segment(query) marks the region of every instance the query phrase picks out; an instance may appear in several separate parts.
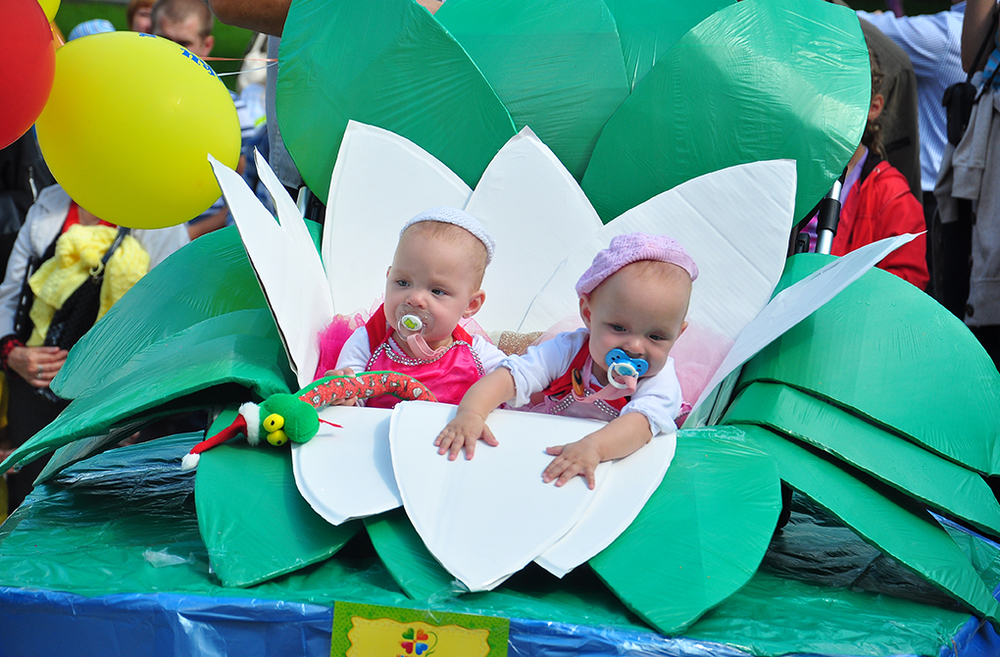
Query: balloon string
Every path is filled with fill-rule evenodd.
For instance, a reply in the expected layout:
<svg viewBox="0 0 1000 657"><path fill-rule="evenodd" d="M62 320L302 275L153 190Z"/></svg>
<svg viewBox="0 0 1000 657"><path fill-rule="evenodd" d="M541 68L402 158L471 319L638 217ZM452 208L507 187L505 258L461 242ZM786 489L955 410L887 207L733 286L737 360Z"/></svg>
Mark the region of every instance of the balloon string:
<svg viewBox="0 0 1000 657"><path fill-rule="evenodd" d="M250 69L243 71L219 72L215 73L219 78L223 77L239 75L243 73L256 72L254 71L265 70L275 64L269 64L266 66L258 67Z"/></svg>
<svg viewBox="0 0 1000 657"><path fill-rule="evenodd" d="M238 58L216 57L207 56L199 58L204 61L253 61L260 62L277 63L279 59L273 58Z"/></svg>

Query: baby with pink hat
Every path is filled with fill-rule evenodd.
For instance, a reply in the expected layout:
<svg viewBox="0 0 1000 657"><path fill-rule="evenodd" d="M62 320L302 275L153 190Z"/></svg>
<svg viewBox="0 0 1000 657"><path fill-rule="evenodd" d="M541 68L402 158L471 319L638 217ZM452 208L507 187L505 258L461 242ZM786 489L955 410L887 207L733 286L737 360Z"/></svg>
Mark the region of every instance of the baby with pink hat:
<svg viewBox="0 0 1000 657"><path fill-rule="evenodd" d="M576 476L584 476L590 489L595 486L594 473L598 463L630 455L659 433L676 430L674 420L680 412L682 397L670 350L687 326L686 317L693 282L698 276L698 268L683 247L669 236L634 233L614 237L609 247L601 251L576 285L584 328L558 335L529 349L525 355L505 358L497 369L474 384L464 396L455 417L435 439L440 453L455 459L463 447L471 460L479 438L491 445L499 444L486 424L487 415L502 403L536 412L608 420L608 425L574 443L549 447L546 452L555 457L543 473L543 480L561 486Z"/></svg>

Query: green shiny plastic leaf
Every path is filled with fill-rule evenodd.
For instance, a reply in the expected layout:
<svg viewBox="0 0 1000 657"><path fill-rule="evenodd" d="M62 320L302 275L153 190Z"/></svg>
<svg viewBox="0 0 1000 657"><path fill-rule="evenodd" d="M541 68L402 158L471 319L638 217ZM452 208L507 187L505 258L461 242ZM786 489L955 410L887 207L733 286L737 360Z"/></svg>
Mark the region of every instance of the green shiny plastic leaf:
<svg viewBox="0 0 1000 657"><path fill-rule="evenodd" d="M67 399L73 399L91 390L106 377L115 376L134 354L181 331L212 317L239 310L267 309L266 303L235 226L204 235L175 253L140 279L74 347L53 386L54 392ZM318 226L309 221L313 232L318 234ZM177 344L178 351L185 345Z"/></svg>
<svg viewBox="0 0 1000 657"><path fill-rule="evenodd" d="M245 399L247 388L262 397L296 388L277 330L235 227L212 232L179 250L141 279L73 348L53 387L58 394L76 400L52 423L7 458L8 465L27 462L47 452L80 438L100 436L121 423L148 420L162 415ZM314 244L318 247L321 225L307 221Z"/></svg>
<svg viewBox="0 0 1000 657"><path fill-rule="evenodd" d="M772 455L777 462L783 480L833 514L867 541L913 570L918 574L962 602L975 613L996 623L1000 621L1000 604L992 597L991 592L963 552L934 519L923 509L909 503L898 492L845 465L834 463L813 450L803 447L764 428L748 425L739 425L742 429Z"/></svg>
<svg viewBox="0 0 1000 657"><path fill-rule="evenodd" d="M212 573L191 500L197 471L179 471L175 465L199 438L190 435L165 438L105 453L69 469L56 481L35 490L29 503L0 528L0 585L43 595L55 591L93 597L122 593L140 600L167 593L186 595L195 607L200 599L235 598L333 606L338 599L392 606L430 608L425 602L411 602L402 594L364 541L354 541L331 559L250 588L225 588ZM934 654L970 617L963 610L942 608L886 596L798 582L759 570L746 586L704 616L684 636L744 647L761 656L806 653L867 655ZM593 631L623 629L653 652L672 650L675 644L652 635L643 623L616 601L588 568L578 568L561 581L531 567L492 592L434 599L433 609L522 619L539 627L548 622L588 626ZM153 566L153 559L166 559L170 567ZM254 485L255 479L248 473L244 486ZM554 639L565 646L565 635Z"/></svg>
<svg viewBox="0 0 1000 657"><path fill-rule="evenodd" d="M888 655L940 655L942 649L969 620L969 615L961 608L946 609L896 597L817 584L779 576L761 569L746 586L702 617L684 636L691 639L724 643L741 649L753 655L843 655L881 657Z"/></svg>
<svg viewBox="0 0 1000 657"><path fill-rule="evenodd" d="M588 563L625 605L661 632L670 636L682 631L704 613L743 586L757 570L774 530L781 504L776 464L738 429L731 427L713 427L679 431L676 454L661 484L635 520L617 540Z"/></svg>
<svg viewBox="0 0 1000 657"><path fill-rule="evenodd" d="M673 0L605 0L616 22L625 62L625 68L631 91L642 80L658 59L686 33L714 12L733 4L737 0L703 0L696 2Z"/></svg>
<svg viewBox="0 0 1000 657"><path fill-rule="evenodd" d="M325 203L334 164L349 118L389 130L409 139L439 159L473 188L493 156L516 132L509 114L467 54L429 12L410 0L375 0L351 4L334 0L297 0L290 8L283 30L276 102L282 137L306 184Z"/></svg>
<svg viewBox="0 0 1000 657"><path fill-rule="evenodd" d="M394 510L364 519L364 524L375 550L395 581L410 598L416 600L425 600L461 592L462 587L448 571L429 552L401 507Z"/></svg>
<svg viewBox="0 0 1000 657"><path fill-rule="evenodd" d="M778 384L756 382L743 389L727 411L722 421L728 424L756 424L809 443L860 469L942 513L952 515L993 536L1000 536L1000 506L989 487L979 475L827 403L800 391Z"/></svg>
<svg viewBox="0 0 1000 657"><path fill-rule="evenodd" d="M629 88L622 57L622 48L614 20L603 0L552 0L542 3L526 3L519 0L449 0L434 15L465 49L508 110L518 130L527 125L554 152L574 177L582 178L595 143L606 122L626 98Z"/></svg>
<svg viewBox="0 0 1000 657"><path fill-rule="evenodd" d="M988 474L1000 474L1000 373L966 326L922 291L891 274L874 268L797 326L768 346L744 366L740 387L755 381L777 381L809 392L899 432L931 450L976 471ZM790 258L778 287L779 291L830 262L831 255L801 254Z"/></svg>
<svg viewBox="0 0 1000 657"><path fill-rule="evenodd" d="M287 360L271 316L268 310L245 310L211 318L150 347L137 354L114 374L103 379L91 390L75 399L55 420L17 449L7 459L8 464L22 464L77 439L102 434L118 424L133 420L139 414L156 411L157 407L182 397L205 391L211 396L211 387L235 382L263 398L277 392L289 392L295 381L285 363L283 375L280 365ZM185 408L198 407L190 399Z"/></svg>
<svg viewBox="0 0 1000 657"><path fill-rule="evenodd" d="M195 483L195 499L199 529L206 546L212 568L226 587L250 586L323 560L335 554L362 526L354 521L335 527L317 515L299 493L295 483L289 449L276 449L267 444L254 448L240 438L206 451L200 456ZM219 431L235 418L235 411L220 414L209 434Z"/></svg>
<svg viewBox="0 0 1000 657"><path fill-rule="evenodd" d="M731 166L761 160L788 158L797 161L798 185L795 216L800 219L820 200L840 174L859 143L869 109L870 73L868 53L857 18L845 8L811 0L769 0L765 2L741 2L714 13L680 39L659 60L607 124L595 148L581 186L605 222L664 191L700 175ZM751 196L754 190L733 190L733 194Z"/></svg>

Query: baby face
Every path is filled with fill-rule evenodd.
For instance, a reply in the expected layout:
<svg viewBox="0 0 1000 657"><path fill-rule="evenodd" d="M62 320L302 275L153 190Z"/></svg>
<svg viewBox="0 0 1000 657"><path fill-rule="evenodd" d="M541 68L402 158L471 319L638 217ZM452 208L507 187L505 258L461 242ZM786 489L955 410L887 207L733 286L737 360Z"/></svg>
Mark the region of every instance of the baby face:
<svg viewBox="0 0 1000 657"><path fill-rule="evenodd" d="M686 327L685 317L690 296L691 280L681 267L664 263L639 262L626 266L601 283L589 296L580 299L581 316L590 332L589 350L593 361L593 373L604 386L608 383L606 357L612 349L621 349L631 358L642 358L650 366L643 378L654 376L662 370L672 347Z"/></svg>
<svg viewBox="0 0 1000 657"><path fill-rule="evenodd" d="M452 334L460 319L472 317L480 308L486 295L478 287L485 250L471 234L456 238L428 235L418 224L405 232L398 243L392 264L387 273L385 296L386 315L390 323L394 324L397 309L403 304L430 315L432 327L422 335L431 349L450 344ZM478 246L482 251L482 256L474 248Z"/></svg>

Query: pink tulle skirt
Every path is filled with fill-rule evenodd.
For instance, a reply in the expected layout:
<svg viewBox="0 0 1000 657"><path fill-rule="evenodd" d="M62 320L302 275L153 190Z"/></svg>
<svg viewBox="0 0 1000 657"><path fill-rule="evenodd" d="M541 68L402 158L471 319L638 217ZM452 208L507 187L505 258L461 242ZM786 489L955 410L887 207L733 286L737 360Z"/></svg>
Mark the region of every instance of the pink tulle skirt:
<svg viewBox="0 0 1000 657"><path fill-rule="evenodd" d="M368 310L362 310L346 315L336 315L328 326L319 336L319 360L314 379L322 378L329 371L334 370L344 345L357 328L362 328L382 303L382 299L378 299ZM460 321L460 326L472 335L479 335L489 340L489 336L472 318Z"/></svg>

